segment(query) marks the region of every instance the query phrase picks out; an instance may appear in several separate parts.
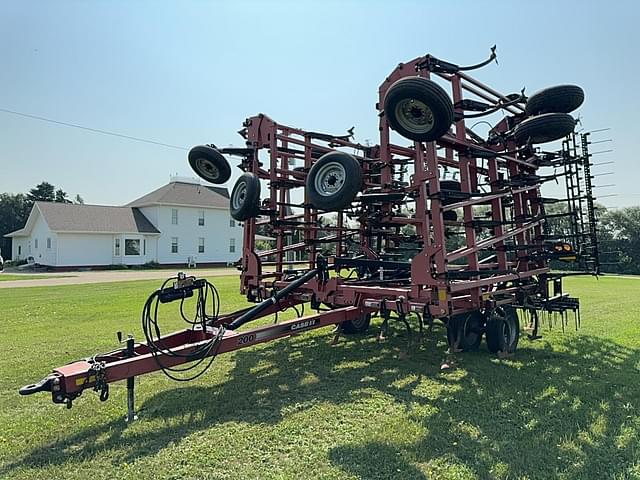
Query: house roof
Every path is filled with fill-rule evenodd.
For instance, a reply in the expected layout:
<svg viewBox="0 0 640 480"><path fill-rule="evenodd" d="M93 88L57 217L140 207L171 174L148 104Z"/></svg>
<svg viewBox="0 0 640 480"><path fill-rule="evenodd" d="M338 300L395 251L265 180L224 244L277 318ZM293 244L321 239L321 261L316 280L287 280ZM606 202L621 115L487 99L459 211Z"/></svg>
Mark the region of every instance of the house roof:
<svg viewBox="0 0 640 480"><path fill-rule="evenodd" d="M122 233L149 233L156 234L160 233L151 223L137 208L127 207L103 206L46 202L36 202L24 228L8 234L4 236L12 237L28 236L34 222L34 211L39 211L51 231L58 232Z"/></svg>
<svg viewBox="0 0 640 480"><path fill-rule="evenodd" d="M175 181L168 184L127 204L128 207L140 207L154 205L173 205L196 206L214 208L228 209L229 205L229 194L227 188L202 185L191 183Z"/></svg>
<svg viewBox="0 0 640 480"><path fill-rule="evenodd" d="M15 237L28 236L28 234L25 228L24 228L17 230L4 235L4 237Z"/></svg>
<svg viewBox="0 0 640 480"><path fill-rule="evenodd" d="M138 208L146 206L161 205L195 206L207 208L229 209L229 194L227 188L195 184L190 182L175 180L168 184L121 207L47 202L36 202L23 229L4 235L6 237L25 237L30 235L38 211L53 232L112 233L147 233L156 234L160 233L156 228Z"/></svg>

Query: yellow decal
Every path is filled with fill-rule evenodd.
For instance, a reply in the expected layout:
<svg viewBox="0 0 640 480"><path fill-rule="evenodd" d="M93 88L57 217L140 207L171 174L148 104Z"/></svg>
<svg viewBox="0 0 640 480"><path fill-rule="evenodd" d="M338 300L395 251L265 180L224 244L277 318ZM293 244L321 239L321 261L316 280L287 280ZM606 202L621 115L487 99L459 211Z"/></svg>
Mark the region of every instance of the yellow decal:
<svg viewBox="0 0 640 480"><path fill-rule="evenodd" d="M95 375L91 375L88 379L85 377L76 379L76 386L81 386L85 384L85 382L88 383L94 383L96 379Z"/></svg>
<svg viewBox="0 0 640 480"><path fill-rule="evenodd" d="M446 289L439 289L438 292L438 296L439 302L446 302L447 300L447 293Z"/></svg>

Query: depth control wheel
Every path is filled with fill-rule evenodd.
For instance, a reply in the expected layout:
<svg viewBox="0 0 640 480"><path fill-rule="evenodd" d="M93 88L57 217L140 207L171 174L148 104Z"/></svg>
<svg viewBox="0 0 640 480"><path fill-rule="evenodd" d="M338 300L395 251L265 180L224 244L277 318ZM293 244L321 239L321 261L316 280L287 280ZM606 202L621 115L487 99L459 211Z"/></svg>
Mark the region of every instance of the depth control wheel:
<svg viewBox="0 0 640 480"><path fill-rule="evenodd" d="M547 113L569 113L581 106L584 100L584 92L582 88L576 85L558 85L541 90L533 94L528 100L525 107L525 111L527 115L537 115Z"/></svg>
<svg viewBox="0 0 640 480"><path fill-rule="evenodd" d="M346 153L338 151L333 151L324 155L314 163L309 172L306 182L306 187L309 201L315 208L327 211L338 210L348 207L362 187L363 177L361 166L354 157Z"/></svg>
<svg viewBox="0 0 640 480"><path fill-rule="evenodd" d="M515 140L518 145L524 145L529 142L533 144L545 143L561 139L570 134L574 131L576 121L571 115L563 113L547 113L537 116L531 117L523 121L514 128L513 133Z"/></svg>
<svg viewBox="0 0 640 480"><path fill-rule="evenodd" d="M230 214L235 220L242 221L258 216L260 211L259 205L260 197L260 182L257 176L250 172L246 172L238 179L232 191L230 201Z"/></svg>
<svg viewBox="0 0 640 480"><path fill-rule="evenodd" d="M201 145L192 148L188 155L188 159L191 166L195 173L203 179L214 184L220 184L224 183L230 178L231 170L229 163L219 151L212 147L205 145Z"/></svg>
<svg viewBox="0 0 640 480"><path fill-rule="evenodd" d="M486 328L486 338L488 350L492 353L512 353L516 350L519 338L520 330L519 320L515 308L510 305L503 305L496 308L489 313L487 317Z"/></svg>
<svg viewBox="0 0 640 480"><path fill-rule="evenodd" d="M454 119L454 111L452 102L445 90L433 81L420 77L408 77L399 80L389 87L384 100L384 113L392 129L404 137L416 141L432 141L438 139L448 131Z"/></svg>

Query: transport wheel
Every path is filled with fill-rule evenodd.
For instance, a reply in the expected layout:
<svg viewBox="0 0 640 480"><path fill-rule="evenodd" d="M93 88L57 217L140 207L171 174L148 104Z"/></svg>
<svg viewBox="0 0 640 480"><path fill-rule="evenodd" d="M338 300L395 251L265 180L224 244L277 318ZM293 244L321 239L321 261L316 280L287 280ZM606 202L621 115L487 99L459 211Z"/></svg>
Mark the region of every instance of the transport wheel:
<svg viewBox="0 0 640 480"><path fill-rule="evenodd" d="M575 120L571 115L564 113L548 113L529 118L525 120L516 126L513 133L517 144L522 145L526 144L530 141L532 143L545 143L560 139L570 134L574 130L575 124Z"/></svg>
<svg viewBox="0 0 640 480"><path fill-rule="evenodd" d="M515 351L518 343L520 330L519 321L515 308L509 305L505 305L495 308L488 316L486 327L486 338L488 350L492 353L502 352L505 353L511 353Z"/></svg>
<svg viewBox="0 0 640 480"><path fill-rule="evenodd" d="M230 214L235 220L242 221L258 216L260 211L259 207L260 193L260 182L257 176L250 172L246 172L238 179L232 191L230 201Z"/></svg>
<svg viewBox="0 0 640 480"><path fill-rule="evenodd" d="M447 324L447 339L450 347L456 347L464 351L477 350L481 342L484 325L484 317L480 311L474 311L453 316L449 320Z"/></svg>
<svg viewBox="0 0 640 480"><path fill-rule="evenodd" d="M452 102L445 90L433 81L420 77L409 77L398 80L388 89L384 101L384 112L391 128L404 137L416 141L432 141L438 139L448 131L454 119L454 111Z"/></svg>
<svg viewBox="0 0 640 480"><path fill-rule="evenodd" d="M333 151L325 154L313 164L307 177L306 186L309 201L315 208L328 211L342 209L350 205L361 188L363 181L363 176L361 166L353 156L343 152Z"/></svg>
<svg viewBox="0 0 640 480"><path fill-rule="evenodd" d="M358 334L363 333L367 331L370 325L371 318L371 314L365 314L358 318L353 320L349 320L342 323L342 332L347 335Z"/></svg>
<svg viewBox="0 0 640 480"><path fill-rule="evenodd" d="M230 177L231 173L231 169L229 164L225 157L216 149L205 145L200 145L192 148L188 155L188 160L192 168L198 176L207 181L214 184L221 184L226 182Z"/></svg>
<svg viewBox="0 0 640 480"><path fill-rule="evenodd" d="M528 100L525 107L526 114L531 115L537 115L547 113L569 113L580 107L584 100L584 92L582 88L576 85L558 85L535 92Z"/></svg>

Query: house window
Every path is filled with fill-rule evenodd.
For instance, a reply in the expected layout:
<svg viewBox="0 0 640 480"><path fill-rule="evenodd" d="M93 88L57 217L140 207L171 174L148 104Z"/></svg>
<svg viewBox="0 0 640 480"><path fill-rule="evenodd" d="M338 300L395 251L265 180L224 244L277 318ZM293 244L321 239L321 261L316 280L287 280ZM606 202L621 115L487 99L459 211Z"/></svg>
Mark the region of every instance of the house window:
<svg viewBox="0 0 640 480"><path fill-rule="evenodd" d="M51 239L52 238L48 237L46 243L47 249L51 249Z"/></svg>
<svg viewBox="0 0 640 480"><path fill-rule="evenodd" d="M174 225L178 225L178 209L172 209L171 212L171 223Z"/></svg>
<svg viewBox="0 0 640 480"><path fill-rule="evenodd" d="M21 245L18 245L17 251L18 255L21 255Z"/></svg>
<svg viewBox="0 0 640 480"><path fill-rule="evenodd" d="M125 255L128 256L139 256L140 254L140 240L138 239L125 239Z"/></svg>
<svg viewBox="0 0 640 480"><path fill-rule="evenodd" d="M118 257L119 255L120 257L120 238L115 238L114 245L114 256Z"/></svg>
<svg viewBox="0 0 640 480"><path fill-rule="evenodd" d="M235 238L230 238L229 243L229 252L231 253L235 253Z"/></svg>
<svg viewBox="0 0 640 480"><path fill-rule="evenodd" d="M171 253L178 253L178 237L171 237Z"/></svg>
<svg viewBox="0 0 640 480"><path fill-rule="evenodd" d="M236 225L234 219L230 219L230 227L235 227Z"/></svg>
<svg viewBox="0 0 640 480"><path fill-rule="evenodd" d="M199 212L198 223L199 226L204 226L205 224L205 212L204 210L200 210Z"/></svg>
<svg viewBox="0 0 640 480"><path fill-rule="evenodd" d="M205 238L203 237L199 237L198 242L198 253L204 253L205 249Z"/></svg>
<svg viewBox="0 0 640 480"><path fill-rule="evenodd" d="M38 249L38 240L36 237L34 240L34 248L37 249Z"/></svg>
<svg viewBox="0 0 640 480"><path fill-rule="evenodd" d="M143 255L146 255L146 239L143 239Z"/></svg>

